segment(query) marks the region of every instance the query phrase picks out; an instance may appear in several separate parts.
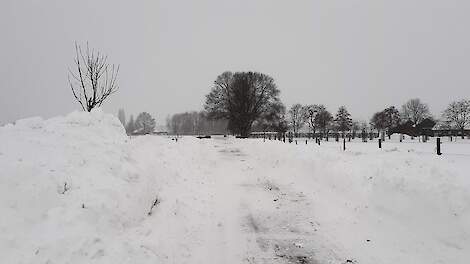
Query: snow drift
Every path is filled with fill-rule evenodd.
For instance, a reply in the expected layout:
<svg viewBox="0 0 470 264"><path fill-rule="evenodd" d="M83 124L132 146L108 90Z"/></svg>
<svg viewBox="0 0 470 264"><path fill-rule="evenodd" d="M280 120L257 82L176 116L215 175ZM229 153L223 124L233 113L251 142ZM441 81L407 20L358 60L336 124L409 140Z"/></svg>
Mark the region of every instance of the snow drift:
<svg viewBox="0 0 470 264"><path fill-rule="evenodd" d="M145 219L151 200L155 199L155 177L145 177L146 173L130 155L130 150L127 143L128 139L120 122L114 117L104 113L99 109L90 113L75 112L63 117L58 117L46 120L37 117L17 121L14 125L10 124L0 128L0 206L1 210L0 225L0 253L3 263L90 263L106 256L110 263L117 263L135 255L126 253L134 248L131 244L127 245L122 237Z"/></svg>

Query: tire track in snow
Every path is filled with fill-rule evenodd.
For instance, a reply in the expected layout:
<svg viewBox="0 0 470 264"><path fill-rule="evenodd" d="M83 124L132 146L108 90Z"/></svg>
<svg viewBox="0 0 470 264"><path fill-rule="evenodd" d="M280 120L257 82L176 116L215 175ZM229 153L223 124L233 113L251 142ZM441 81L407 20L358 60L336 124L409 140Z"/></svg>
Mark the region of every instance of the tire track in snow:
<svg viewBox="0 0 470 264"><path fill-rule="evenodd" d="M251 164L249 160L255 160L237 148L229 147L219 152L226 155L231 163L244 162L243 167L233 170L238 175L233 175L238 181L238 186L232 188L238 192L240 199L242 226L247 245L252 247L245 251L244 262L249 263L309 263L313 264L328 263L340 263L332 251L318 244L319 239L315 238L315 234L318 230L318 224L310 216L303 212L311 209L311 204L302 192L296 192L289 186L281 186L272 181L269 176L270 172L258 167L258 163Z"/></svg>
<svg viewBox="0 0 470 264"><path fill-rule="evenodd" d="M272 264L299 263L321 264L326 263L340 263L342 262L317 261L327 259L317 252L326 252L325 246L319 245L315 235L317 225L305 211L311 210L308 200L301 193L297 192L289 185L280 185L271 179L272 170L268 169L253 156L243 150L238 141L228 140L199 141L193 145L180 144L180 151L187 151L188 146L192 148L191 154L185 153L179 163L192 163L181 167L181 173L188 180L175 185L174 193L186 190L183 201L189 206L183 212L188 222L181 226L189 229L194 235L179 238L186 245L184 263L268 263ZM178 237L179 231L175 228L172 232Z"/></svg>

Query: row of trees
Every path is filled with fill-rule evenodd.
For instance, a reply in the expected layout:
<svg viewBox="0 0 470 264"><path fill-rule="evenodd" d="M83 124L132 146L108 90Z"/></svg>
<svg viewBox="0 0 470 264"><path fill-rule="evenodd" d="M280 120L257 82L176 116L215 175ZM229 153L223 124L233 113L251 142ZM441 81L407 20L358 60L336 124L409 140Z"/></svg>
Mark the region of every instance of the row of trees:
<svg viewBox="0 0 470 264"><path fill-rule="evenodd" d="M349 113L345 107L341 106L338 110L335 117L330 114L323 105L311 105L303 106L299 104L293 105L289 111L289 116L290 126L295 134L306 124L311 132L315 133L317 128L324 133L331 130L344 133L349 130L354 134L359 130L364 131L370 129L374 129L380 132L390 132L391 129L406 122L410 122L412 126L417 126L427 119L435 121L430 112L428 105L416 98L410 100L403 104L400 111L394 106L388 107L381 111L374 113L369 123L362 121L353 121ZM439 124L439 129L454 129L463 130L470 125L470 100L459 100L451 103L442 114L442 118Z"/></svg>
<svg viewBox="0 0 470 264"><path fill-rule="evenodd" d="M370 122L372 127L380 131L389 131L393 128L404 122L410 122L412 126L417 126L426 119L430 119L437 122L439 129L449 129L460 130L463 138L464 134L464 129L470 125L470 100L464 99L457 101L451 102L442 113L440 120L435 120L431 114L428 105L416 98L408 101L402 106L401 113L396 108L392 106L374 114Z"/></svg>
<svg viewBox="0 0 470 264"><path fill-rule="evenodd" d="M126 117L124 109L119 109L118 114L118 118L124 127L128 135L140 135L153 133L155 131L156 123L155 119L147 112L143 112L139 114L135 120L134 119L133 115L131 115L129 121L126 122Z"/></svg>
<svg viewBox="0 0 470 264"><path fill-rule="evenodd" d="M306 125L311 133L316 133L318 130L324 134L331 130L338 131L344 133L352 129L354 123L348 110L343 105L339 108L335 116L334 116L328 111L324 105L307 105L295 104L288 110L288 119L290 127L295 135Z"/></svg>
<svg viewBox="0 0 470 264"><path fill-rule="evenodd" d="M374 129L380 131L387 131L405 122L411 122L411 126L416 126L426 119L433 119L427 104L423 103L418 99L412 99L403 104L400 111L392 106L374 114L369 123L365 121L353 121L346 107L341 106L334 116L328 111L324 105L306 105L294 104L287 112L279 97L280 92L272 77L258 72L225 72L217 77L210 92L206 97L204 108L209 119L223 119L228 120L228 128L232 133L247 137L251 131L267 131L286 132L290 127L295 135L307 124L309 131L314 133L318 131L325 133L331 130L344 133L351 130L353 134L360 130ZM456 129L464 130L470 123L470 100L459 100L451 103L442 114L441 128Z"/></svg>

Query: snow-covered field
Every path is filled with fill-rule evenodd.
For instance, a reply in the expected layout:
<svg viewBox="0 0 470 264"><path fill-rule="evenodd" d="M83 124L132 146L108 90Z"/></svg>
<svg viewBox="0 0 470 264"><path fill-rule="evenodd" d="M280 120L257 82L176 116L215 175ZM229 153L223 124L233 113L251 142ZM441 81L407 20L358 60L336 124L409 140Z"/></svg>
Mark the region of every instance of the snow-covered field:
<svg viewBox="0 0 470 264"><path fill-rule="evenodd" d="M344 153L339 142L322 142L321 146L299 140L298 145L259 139L238 140L230 137L199 140L192 137L181 138L176 142L167 137L147 136L128 138L118 120L99 111L90 114L76 113L48 120L37 118L24 120L0 128L0 263L295 263L411 263L468 263L470 258L470 143L467 139L451 142L443 138L442 156L435 155L435 142L421 143L409 140L399 144L396 139L384 142L383 149L379 150L376 142L347 142L347 149Z"/></svg>

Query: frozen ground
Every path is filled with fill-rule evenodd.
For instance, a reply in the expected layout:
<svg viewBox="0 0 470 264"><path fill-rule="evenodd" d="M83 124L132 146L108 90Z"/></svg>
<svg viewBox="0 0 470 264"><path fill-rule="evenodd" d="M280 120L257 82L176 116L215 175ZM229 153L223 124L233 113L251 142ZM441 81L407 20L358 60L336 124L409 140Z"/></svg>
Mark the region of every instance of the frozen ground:
<svg viewBox="0 0 470 264"><path fill-rule="evenodd" d="M177 143L166 137L146 136L128 139L117 119L98 111L92 114L78 113L45 121L38 118L25 120L0 128L0 234L0 255L3 263L297 263L457 263L467 263L470 258L470 144L465 140L451 143L444 139L443 156L435 156L435 142L426 143L386 141L380 151L376 142L351 142L344 153L339 143L332 141L319 146L299 140L298 145L258 139L241 140L220 137L202 141L191 137L180 138Z"/></svg>

